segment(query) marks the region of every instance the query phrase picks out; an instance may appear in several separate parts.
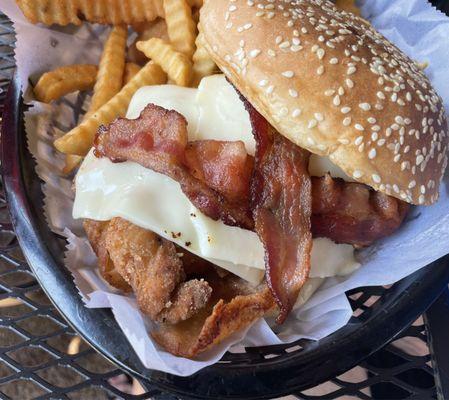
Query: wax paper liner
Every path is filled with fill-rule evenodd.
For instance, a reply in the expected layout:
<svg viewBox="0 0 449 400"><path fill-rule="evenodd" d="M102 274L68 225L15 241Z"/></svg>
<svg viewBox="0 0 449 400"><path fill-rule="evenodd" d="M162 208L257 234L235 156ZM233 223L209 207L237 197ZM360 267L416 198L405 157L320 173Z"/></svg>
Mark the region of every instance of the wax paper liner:
<svg viewBox="0 0 449 400"><path fill-rule="evenodd" d="M26 127L30 152L37 161L37 172L43 182L45 216L52 230L67 237L68 243L65 264L72 274L80 294L88 307L110 307L118 323L144 365L150 368L183 376L187 376L219 360L225 351L242 351L243 346L261 346L291 342L300 338L321 339L347 324L352 312L344 292L357 287L392 284L446 254L449 249L449 196L447 179L442 184L440 201L434 207L415 207L403 227L395 234L358 254L363 266L351 275L310 281L302 294L304 303L275 334L267 321L262 319L246 330L237 333L218 346L203 354L195 361L183 359L167 353L153 343L148 333L154 327L138 310L134 298L123 296L104 282L97 274L95 257L84 235L79 222L70 218L73 200L72 181L58 174L63 164L63 157L52 148L54 138L73 127L83 113L83 106L88 100L86 95L73 94L50 106L34 102L26 117ZM361 0L362 15L416 61L429 62L427 73L444 101L445 107L449 109L449 87L447 83L449 64L445 56L449 53L449 19L423 0ZM77 63L97 63L107 29L100 26L86 24L79 28L49 28L31 25L25 21L13 0L4 0L0 7L13 21L17 34L16 58L19 76L23 84L26 100L31 100L29 90L29 78L33 79L44 71L66 64Z"/></svg>

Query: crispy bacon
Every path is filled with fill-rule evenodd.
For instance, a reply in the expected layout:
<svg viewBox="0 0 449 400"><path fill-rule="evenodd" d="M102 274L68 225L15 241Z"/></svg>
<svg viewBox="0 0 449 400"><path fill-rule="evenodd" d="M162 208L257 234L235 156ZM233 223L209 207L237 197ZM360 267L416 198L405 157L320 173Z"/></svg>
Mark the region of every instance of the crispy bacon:
<svg viewBox="0 0 449 400"><path fill-rule="evenodd" d="M312 246L311 221L312 207L312 195L311 182L308 170L309 152L297 146L276 132L270 125L249 103L245 101L245 106L249 113L254 135L256 140L256 158L253 178L251 182L251 206L255 223L255 229L265 248L266 280L280 309L280 313L277 319L277 323L282 323L295 304L300 290L308 277L310 266L310 257Z"/></svg>
<svg viewBox="0 0 449 400"><path fill-rule="evenodd" d="M158 172L166 174L179 182L186 195L203 213L216 220L220 219L227 224L239 226L248 229L255 229L249 206L249 183L253 172L254 158L246 153L243 143L208 140L187 143L186 120L178 113L150 105L143 112L138 120L117 119L109 128L102 127L96 141L96 154L100 156L104 155L116 162L133 160ZM376 240L389 235L400 226L408 210L408 205L402 201L375 191L362 184L346 182L326 176L312 179L312 232L314 236L322 236L330 238L339 243L349 243L360 247L369 245ZM261 143L262 148L268 144Z"/></svg>
<svg viewBox="0 0 449 400"><path fill-rule="evenodd" d="M313 235L317 237L327 237L338 243L346 243L356 245L357 247L370 245L374 241L392 234L401 224L409 208L408 204L385 194L377 192L362 184L345 182L341 179L336 179L327 174L325 177L320 178L312 177L312 184L313 202L312 229Z"/></svg>
<svg viewBox="0 0 449 400"><path fill-rule="evenodd" d="M253 157L249 156L242 141L231 142L212 140L202 140L188 143L186 154L186 162L190 171L195 177L204 182L210 187L225 196L227 199L235 204L248 204L250 183L253 167Z"/></svg>
<svg viewBox="0 0 449 400"><path fill-rule="evenodd" d="M178 182L185 194L193 204L205 214L215 220L220 220L229 225L252 229L254 225L247 204L235 203L227 199L225 195L210 187L203 181L195 177L189 170L186 160L187 132L187 123L184 117L175 111L170 111L150 103L142 112L139 118L134 120L119 118L107 127L101 127L94 142L95 152L96 157L107 157L114 162L133 161L145 167L166 175ZM229 181L225 184L219 182L218 188L228 187L233 182ZM218 150L222 150L227 146L221 146ZM197 157L201 157L201 151ZM223 159L229 160L229 156Z"/></svg>

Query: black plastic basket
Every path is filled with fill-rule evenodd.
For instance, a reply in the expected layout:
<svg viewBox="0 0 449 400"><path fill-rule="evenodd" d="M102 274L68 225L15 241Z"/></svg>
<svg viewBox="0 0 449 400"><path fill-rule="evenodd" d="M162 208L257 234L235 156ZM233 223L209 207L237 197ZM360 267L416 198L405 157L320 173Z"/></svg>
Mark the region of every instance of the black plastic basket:
<svg viewBox="0 0 449 400"><path fill-rule="evenodd" d="M43 215L41 183L35 172L35 165L27 149L23 121L24 106L20 94L19 83L16 77L11 84L4 108L2 132L2 156L3 178L13 224L24 253L40 283L54 304L79 334L110 360L131 373L146 379L161 389L186 398L217 398L252 399L271 398L298 392L318 384L349 369L390 341L417 318L438 296L449 282L448 256L424 268L391 287L359 288L348 293L354 313L348 325L319 342L303 340L287 345L247 348L245 352L236 354L227 353L219 363L207 368L188 378L183 378L146 369L139 360L118 326L109 310L85 308L62 260L65 248L65 240L50 231ZM378 300L373 303L366 301L374 297ZM443 1L445 8L449 5Z"/></svg>

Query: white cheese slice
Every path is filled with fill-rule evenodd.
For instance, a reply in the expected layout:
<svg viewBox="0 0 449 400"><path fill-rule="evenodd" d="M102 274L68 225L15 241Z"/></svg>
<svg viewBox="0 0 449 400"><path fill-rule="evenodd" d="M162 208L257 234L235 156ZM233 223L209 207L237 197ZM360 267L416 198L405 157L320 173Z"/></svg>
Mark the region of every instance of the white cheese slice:
<svg viewBox="0 0 449 400"><path fill-rule="evenodd" d="M106 158L97 159L91 151L84 161L76 177L76 195L73 212L74 218L88 218L98 220L108 220L115 217L121 217L143 228L151 230L176 244L253 283L260 283L264 273L264 248L254 232L226 225L220 221L214 221L195 208L183 193L178 183L167 177L132 162L113 163ZM184 115L188 121L189 140L213 139L222 140L243 140L249 153L254 154L255 145L248 116L237 94L222 75L204 78L198 90L169 85L146 87L139 90L131 102L127 117L136 118L147 104L154 103L169 109L174 109ZM360 266L354 259L352 246L338 245L327 239L315 239L312 252L311 278L322 278L348 273Z"/></svg>

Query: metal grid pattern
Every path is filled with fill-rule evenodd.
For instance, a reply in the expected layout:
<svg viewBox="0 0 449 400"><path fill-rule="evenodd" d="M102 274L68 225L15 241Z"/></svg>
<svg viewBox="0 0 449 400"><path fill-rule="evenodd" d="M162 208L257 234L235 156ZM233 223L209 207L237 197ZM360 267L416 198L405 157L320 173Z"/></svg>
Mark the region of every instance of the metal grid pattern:
<svg viewBox="0 0 449 400"><path fill-rule="evenodd" d="M1 194L0 202L0 397L15 399L47 398L82 399L142 399L146 398L161 399L175 398L155 390L148 390L149 384L144 384L147 389L107 361L84 343L60 316L40 288L25 261L9 222L5 201ZM421 400L436 398L437 392L424 322L420 319L392 343L367 359L359 366L317 387L288 396L292 399L417 399ZM4 16L0 16L0 90L4 90L14 67L12 46L13 34L11 26ZM350 293L350 300L354 310L354 317L359 321L368 315L372 306L382 294L383 288L356 289ZM233 354L226 357L234 358L240 355Z"/></svg>

